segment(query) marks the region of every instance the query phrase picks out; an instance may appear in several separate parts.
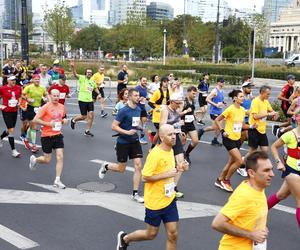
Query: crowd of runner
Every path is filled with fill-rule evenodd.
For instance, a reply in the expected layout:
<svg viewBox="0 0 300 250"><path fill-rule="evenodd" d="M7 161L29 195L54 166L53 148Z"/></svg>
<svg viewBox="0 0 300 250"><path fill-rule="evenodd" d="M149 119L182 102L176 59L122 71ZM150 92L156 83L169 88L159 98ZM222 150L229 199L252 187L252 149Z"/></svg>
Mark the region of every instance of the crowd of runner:
<svg viewBox="0 0 300 250"><path fill-rule="evenodd" d="M233 192L227 203L213 221L212 227L225 234L220 243L219 249L266 249L267 227L267 211L291 194L296 200L296 219L300 228L300 88L295 86L295 77L291 74L278 96L286 122L272 126L272 134L278 138L271 147L271 151L277 165L277 169L282 171L283 184L277 192L266 199L264 189L270 184L273 176L272 164L268 157L269 145L267 134L267 120L278 120L279 113L273 110L269 100L272 88L265 85L260 87L258 96L254 96L252 92L253 84L250 77L244 77L240 88L233 89L228 96L232 99L232 103L226 103L224 89L225 81L223 77L218 77L214 88L209 85L210 74L205 72L198 86L189 86L185 92L180 81L172 72L167 76L153 75L149 84L147 77L141 77L135 87L127 87L129 78L127 65L123 65L117 77L117 100L113 113L112 131L116 132L116 163L103 162L99 170L99 178L103 179L110 172L125 172L128 159L133 161L134 171L131 197L133 201L144 204L146 211L145 219L146 229L128 233L121 231L118 235L117 249L127 249L130 242L154 239L158 233L161 220L165 225L167 238L166 249L176 249L179 217L176 204L176 200L185 196L179 189L179 181L192 164L190 157L204 133L213 132L212 146L224 146L228 153L228 160L214 183L216 187L227 192ZM25 148L32 152L29 161L29 170L36 170L40 164L46 164L51 161L53 149L56 155L56 173L53 185L58 188L66 188L61 179L64 161L64 140L61 126L69 124L74 131L77 122L87 120L84 136L95 137L91 131L94 118L94 102L99 101L101 118L107 117L105 110L105 67L99 64L98 72L93 73L92 69L87 68L84 75L78 75L74 61L69 63L73 75L78 81L78 102L80 115L68 119L65 107L65 99L71 96L64 70L56 59L51 67L43 64L37 66L34 61L27 67L23 61L9 60L2 70L2 85L0 89L0 96L2 100L0 107L6 127L0 136L0 147L3 147L3 141L7 136L13 158L22 157L15 147L15 137L20 136ZM247 178L234 190L230 182L231 178L236 172ZM39 130L43 155L38 157L37 136ZM244 142L248 142L249 152L243 156L240 149ZM19 114L21 127L19 134L15 129ZM145 183L143 196L139 191L140 181ZM205 126L207 112L211 120L211 126ZM151 144L149 152L144 151L142 145ZM284 154L280 156L279 149L284 147ZM142 159L147 152L146 160L143 166Z"/></svg>

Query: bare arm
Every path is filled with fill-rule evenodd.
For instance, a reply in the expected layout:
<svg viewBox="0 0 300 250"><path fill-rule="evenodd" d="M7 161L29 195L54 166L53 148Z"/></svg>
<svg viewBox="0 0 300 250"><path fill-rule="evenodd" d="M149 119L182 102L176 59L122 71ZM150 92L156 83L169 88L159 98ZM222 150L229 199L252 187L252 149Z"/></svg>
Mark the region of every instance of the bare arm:
<svg viewBox="0 0 300 250"><path fill-rule="evenodd" d="M275 159L277 165L277 169L283 171L285 170L285 167L280 158L278 151L278 149L284 145L285 144L283 140L280 138L278 139L272 144L271 149L272 154L274 159Z"/></svg>
<svg viewBox="0 0 300 250"><path fill-rule="evenodd" d="M132 135L136 133L137 131L133 129L129 130L125 130L123 129L119 126L120 124L120 122L116 120L115 119L112 123L112 130L118 132L120 134L128 135Z"/></svg>
<svg viewBox="0 0 300 250"><path fill-rule="evenodd" d="M163 107L162 111L161 109L160 124L159 123L160 127L165 124L167 123L168 113L168 111L166 107Z"/></svg>
<svg viewBox="0 0 300 250"><path fill-rule="evenodd" d="M210 104L214 106L218 107L218 104L212 101L212 97L213 99L217 94L215 90L212 90L214 91L210 91L212 92L207 96L206 101Z"/></svg>
<svg viewBox="0 0 300 250"><path fill-rule="evenodd" d="M74 62L70 62L70 64L72 71L73 75L77 80L79 77L76 71Z"/></svg>

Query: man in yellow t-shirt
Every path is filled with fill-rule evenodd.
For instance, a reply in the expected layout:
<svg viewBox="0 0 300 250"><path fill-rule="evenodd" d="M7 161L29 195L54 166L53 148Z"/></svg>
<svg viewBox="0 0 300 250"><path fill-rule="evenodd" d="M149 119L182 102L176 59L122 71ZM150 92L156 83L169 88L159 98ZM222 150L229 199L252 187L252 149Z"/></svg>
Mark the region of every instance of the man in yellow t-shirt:
<svg viewBox="0 0 300 250"><path fill-rule="evenodd" d="M104 65L100 65L97 73L94 74L91 78L91 80L95 81L96 84L101 96L99 100L100 103L101 117L104 118L108 116L108 113L104 112L105 101L104 88L105 84L104 79L105 75L104 74L104 69L105 71ZM97 94L94 90L92 94L93 98L94 103L97 99Z"/></svg>
<svg viewBox="0 0 300 250"><path fill-rule="evenodd" d="M242 182L236 189L230 197L228 201L215 218L212 223L212 228L224 234L220 242L219 250L244 250L267 249L266 242L268 235L268 230L266 226L268 209L266 197L264 192L265 188L271 184L272 177L274 176L272 164L268 157L267 153L263 151L255 151L248 156L245 163L248 176L248 180Z"/></svg>
<svg viewBox="0 0 300 250"><path fill-rule="evenodd" d="M179 218L175 198L175 188L174 178L178 171L184 172L189 166L185 163L179 164L175 169L175 161L172 148L176 142L176 136L174 126L167 124L163 124L159 130L159 135L161 139L161 144L152 149L148 156L142 172L142 178L145 183L144 192L144 201L146 210L145 221L147 225L146 230L138 230L131 233L127 234L122 231L118 233L117 249L127 249L128 244L134 241L153 240L158 234L161 221L165 224L167 238L166 249L176 249L178 229L178 222Z"/></svg>
<svg viewBox="0 0 300 250"><path fill-rule="evenodd" d="M248 131L248 137L249 153L255 151L260 145L261 150L268 152L268 139L266 133L267 117L271 118L275 120L278 118L278 113L273 110L268 100L271 92L271 87L267 86L262 86L260 89L260 95L252 101L249 113L249 122L250 126L256 124L257 124L257 129L252 129Z"/></svg>

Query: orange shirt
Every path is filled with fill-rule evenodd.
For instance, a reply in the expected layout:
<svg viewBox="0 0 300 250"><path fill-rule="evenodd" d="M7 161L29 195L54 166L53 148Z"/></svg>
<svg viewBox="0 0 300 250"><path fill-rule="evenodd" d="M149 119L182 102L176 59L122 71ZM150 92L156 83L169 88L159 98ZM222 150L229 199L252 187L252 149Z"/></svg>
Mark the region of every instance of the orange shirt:
<svg viewBox="0 0 300 250"><path fill-rule="evenodd" d="M62 121L65 116L66 113L64 105L60 104L61 103L55 104L54 104L50 102L41 107L41 108L38 112L39 118L46 122L50 122L53 121L55 126L53 127L47 126L43 126L42 128L42 132L41 137L45 137L58 135L61 134Z"/></svg>

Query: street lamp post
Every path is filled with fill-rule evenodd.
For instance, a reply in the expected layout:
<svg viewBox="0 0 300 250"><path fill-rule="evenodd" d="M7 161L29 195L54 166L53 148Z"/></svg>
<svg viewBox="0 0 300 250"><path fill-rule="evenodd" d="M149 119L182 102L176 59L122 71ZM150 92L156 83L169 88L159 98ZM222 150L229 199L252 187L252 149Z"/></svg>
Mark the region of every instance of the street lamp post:
<svg viewBox="0 0 300 250"><path fill-rule="evenodd" d="M164 38L163 49L163 65L167 64L166 63L166 37L167 31L165 28L163 31Z"/></svg>
<svg viewBox="0 0 300 250"><path fill-rule="evenodd" d="M256 40L255 42L256 38L256 29L254 24L253 31L253 44L252 59L252 73L251 78L252 76L252 82L254 79L255 63L255 52Z"/></svg>
<svg viewBox="0 0 300 250"><path fill-rule="evenodd" d="M216 64L219 63L219 39L220 41L219 26L220 10L220 0L218 0L217 13L216 27L216 31L215 48L215 62Z"/></svg>

